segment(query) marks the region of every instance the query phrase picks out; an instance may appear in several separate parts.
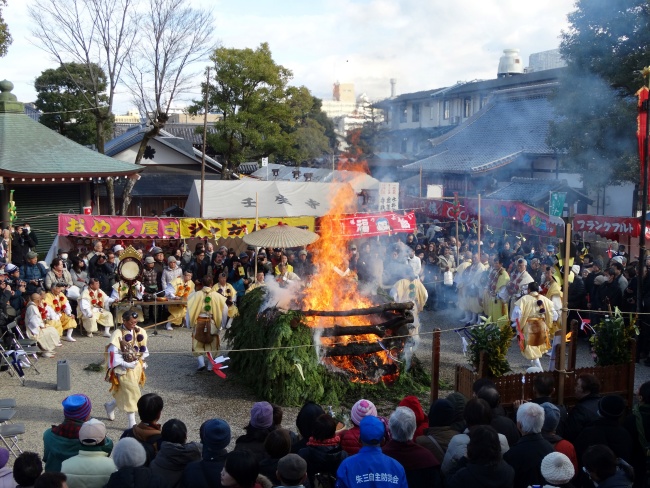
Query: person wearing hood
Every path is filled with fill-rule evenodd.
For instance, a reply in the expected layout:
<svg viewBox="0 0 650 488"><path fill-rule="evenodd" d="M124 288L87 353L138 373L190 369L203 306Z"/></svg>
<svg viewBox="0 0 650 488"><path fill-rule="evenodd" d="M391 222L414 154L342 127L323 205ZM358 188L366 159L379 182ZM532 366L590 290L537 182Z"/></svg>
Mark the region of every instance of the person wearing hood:
<svg viewBox="0 0 650 488"><path fill-rule="evenodd" d="M558 435L556 431L560 421L561 413L559 407L550 402L546 402L539 405L544 409L544 421L541 433L543 438L551 444L556 452L561 453L567 457L573 465L575 473L579 471L578 459L574 445L570 442Z"/></svg>
<svg viewBox="0 0 650 488"><path fill-rule="evenodd" d="M416 429L414 435L414 439L422 435L424 435L424 431L429 427L428 419L424 412L419 400L416 396L410 395L401 400L398 406L402 406L410 408L414 412L416 420Z"/></svg>
<svg viewBox="0 0 650 488"><path fill-rule="evenodd" d="M298 453L302 448L306 447L308 442L313 434L314 429L316 425L316 419L326 413L321 406L311 401L307 401L300 410L296 418L296 426L301 438L292 444L292 453Z"/></svg>
<svg viewBox="0 0 650 488"><path fill-rule="evenodd" d="M187 429L185 424L181 421L177 419L170 419L162 426L161 435L161 445L158 453L150 465L153 472L158 474L164 479L164 483L161 484L161 488L177 488L181 486L181 481L185 467L190 463L201 459L202 453L202 447L199 443L193 442L187 443Z"/></svg>
<svg viewBox="0 0 650 488"><path fill-rule="evenodd" d="M221 488L221 472L224 466L228 453L226 449L230 442L231 438L231 430L229 424L224 420L216 418L205 421L200 428L200 439L202 446L202 456L200 460L191 462L185 467L182 477L181 486L196 488Z"/></svg>
<svg viewBox="0 0 650 488"><path fill-rule="evenodd" d="M122 438L116 444L111 456L117 469L110 477L108 482L104 488L157 488L164 485L164 479L162 478L149 467L145 466L147 459L147 455L144 448L140 442L133 438Z"/></svg>
<svg viewBox="0 0 650 488"><path fill-rule="evenodd" d="M586 474L598 488L631 488L634 480L634 471L627 463L616 456L610 448L601 444L597 444L589 447L582 457L583 468Z"/></svg>
<svg viewBox="0 0 650 488"><path fill-rule="evenodd" d="M250 414L250 420L248 424L244 429L247 433L237 438L235 445L235 451L246 449L251 452L258 463L264 458L265 454L264 443L268 435L275 427L273 421L273 408L271 404L267 402L258 402L253 405Z"/></svg>
<svg viewBox="0 0 650 488"><path fill-rule="evenodd" d="M161 289L166 291L167 287L171 284L176 280L182 277L183 270L182 270L174 256L169 256L167 259L167 265L162 272L161 277Z"/></svg>
<svg viewBox="0 0 650 488"><path fill-rule="evenodd" d="M438 399L431 405L428 416L428 427L421 436L415 437L415 442L432 452L438 461L442 462L448 446L452 438L460 432L450 427L454 419L454 408L451 402L446 399Z"/></svg>
<svg viewBox="0 0 650 488"><path fill-rule="evenodd" d="M469 434L469 442L467 446L467 456L463 458L458 470L446 479L445 488L509 488L513 486L515 474L514 469L503 460L499 438L499 434L490 425L482 425L474 428Z"/></svg>

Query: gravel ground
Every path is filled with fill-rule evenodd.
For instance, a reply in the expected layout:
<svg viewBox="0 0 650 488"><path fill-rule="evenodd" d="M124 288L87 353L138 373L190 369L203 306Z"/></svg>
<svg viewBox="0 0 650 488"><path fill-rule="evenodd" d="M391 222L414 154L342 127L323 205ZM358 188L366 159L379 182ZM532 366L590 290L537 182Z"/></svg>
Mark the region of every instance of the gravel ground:
<svg viewBox="0 0 650 488"><path fill-rule="evenodd" d="M4 373L0 374L0 398L12 397L16 399L18 412L13 421L25 424L26 433L21 440L22 449L42 453L42 432L52 425L63 421L61 402L69 394L81 392L89 396L93 404L92 416L106 422L109 438L118 439L127 425L126 414L117 411L115 422L107 421L103 403L111 399L103 373L84 370L89 364L102 362L107 339L100 337L79 337L75 331L76 343L64 342L64 347L58 348L56 359L41 359L38 363L39 375L28 369L26 385L22 387L18 381ZM161 330L155 336L149 329L149 348L152 354L148 359L147 379L144 392L156 392L163 397L165 404L162 421L177 417L186 423L190 440L198 440L200 423L209 418L218 417L227 420L231 426L234 439L243 433L243 428L247 423L251 406L257 400L251 392L228 378L224 380L209 372L196 373L195 359L190 352L190 330L183 327L170 332ZM459 326L457 310L452 309L438 312L424 312L421 316L421 337L416 354L428 368L431 364L431 332L437 326L443 330L441 340L441 378L453 385L455 365L466 363L459 336L452 330ZM67 360L71 370L71 391L56 391L56 360ZM513 371L523 371L531 364L522 357L514 341L508 356ZM592 365L586 341L580 340L577 363L578 367ZM288 407L284 409L284 426L294 430L298 408ZM650 379L650 368L639 364L635 380L636 386ZM423 405L426 412L429 405Z"/></svg>

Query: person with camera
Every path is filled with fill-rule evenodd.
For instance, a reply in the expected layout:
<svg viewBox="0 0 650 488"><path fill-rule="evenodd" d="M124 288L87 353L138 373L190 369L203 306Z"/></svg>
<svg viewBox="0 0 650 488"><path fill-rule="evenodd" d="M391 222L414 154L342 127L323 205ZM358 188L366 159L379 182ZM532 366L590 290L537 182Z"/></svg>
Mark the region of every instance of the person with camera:
<svg viewBox="0 0 650 488"><path fill-rule="evenodd" d="M28 224L25 224L16 228L12 235L11 241L12 261L13 264L20 267L24 265L28 260L27 254L37 245L38 241L32 232Z"/></svg>
<svg viewBox="0 0 650 488"><path fill-rule="evenodd" d="M38 257L37 253L33 251L29 251L26 255L27 261L21 266L20 279L26 282L26 292L30 295L37 292L38 289L44 287L44 282L47 272L44 266L38 262Z"/></svg>
<svg viewBox="0 0 650 488"><path fill-rule="evenodd" d="M11 295L7 309L8 315L13 318L21 315L23 309L28 298L26 291L26 283L20 279L20 269L11 263L8 263L5 268L6 274L7 289L11 292Z"/></svg>

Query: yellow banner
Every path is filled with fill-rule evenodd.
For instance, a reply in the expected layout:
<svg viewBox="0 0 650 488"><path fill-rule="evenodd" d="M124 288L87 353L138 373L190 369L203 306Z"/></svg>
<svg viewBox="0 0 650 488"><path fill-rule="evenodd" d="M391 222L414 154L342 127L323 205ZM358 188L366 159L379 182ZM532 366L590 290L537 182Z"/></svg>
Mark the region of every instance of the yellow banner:
<svg viewBox="0 0 650 488"><path fill-rule="evenodd" d="M180 230L181 238L214 238L241 237L256 230L255 227L255 219L226 219L216 220L193 218L180 219ZM259 218L260 229L277 225L280 223L291 226L304 228L314 232L315 222L315 217L289 217L285 218Z"/></svg>

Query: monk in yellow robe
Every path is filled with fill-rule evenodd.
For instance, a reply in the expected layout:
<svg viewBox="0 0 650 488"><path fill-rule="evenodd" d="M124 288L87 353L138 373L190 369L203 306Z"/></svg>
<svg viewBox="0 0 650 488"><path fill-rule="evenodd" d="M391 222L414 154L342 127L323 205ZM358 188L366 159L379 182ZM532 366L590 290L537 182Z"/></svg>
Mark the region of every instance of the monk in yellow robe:
<svg viewBox="0 0 650 488"><path fill-rule="evenodd" d="M501 258L497 255L494 260L488 278L487 288L485 289L483 297L483 312L486 317L490 317L495 322L503 316L508 316L508 298L507 285L510 281L510 277L501 262Z"/></svg>
<svg viewBox="0 0 650 488"><path fill-rule="evenodd" d="M174 279L166 286L165 293L171 304L176 300L188 300L189 296L195 292L195 285L192 279L192 271L188 270L183 273L183 276ZM169 320L166 325L166 330L172 330L172 325L180 326L187 313L187 305L183 304L181 305L177 304L175 305L169 304L168 309L170 315Z"/></svg>
<svg viewBox="0 0 650 488"><path fill-rule="evenodd" d="M53 283L49 292L45 293L44 303L48 305L55 311L57 318L51 321L50 325L56 328L61 337L65 330L66 333L64 340L71 342L77 342L72 336L73 330L77 327L77 323L75 319L69 302L63 292L66 285L65 283Z"/></svg>
<svg viewBox="0 0 650 488"><path fill-rule="evenodd" d="M543 369L539 360L545 351L549 350L550 346L549 333L549 326L553 320L557 320L557 314L554 310L552 302L539 293L539 285L533 281L527 285L528 293L516 301L511 316L513 324L516 328L518 340L522 354L525 358L531 360L532 366Z"/></svg>
<svg viewBox="0 0 650 488"><path fill-rule="evenodd" d="M192 350L198 361L197 371L202 371L206 369L204 354L211 354L218 351L220 347L219 332L225 327L228 317L228 308L225 297L218 293L213 286L212 276L207 275L202 278L202 288L189 296L186 320L193 330L192 337Z"/></svg>

